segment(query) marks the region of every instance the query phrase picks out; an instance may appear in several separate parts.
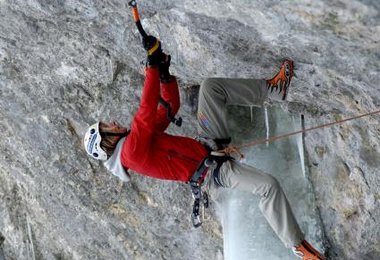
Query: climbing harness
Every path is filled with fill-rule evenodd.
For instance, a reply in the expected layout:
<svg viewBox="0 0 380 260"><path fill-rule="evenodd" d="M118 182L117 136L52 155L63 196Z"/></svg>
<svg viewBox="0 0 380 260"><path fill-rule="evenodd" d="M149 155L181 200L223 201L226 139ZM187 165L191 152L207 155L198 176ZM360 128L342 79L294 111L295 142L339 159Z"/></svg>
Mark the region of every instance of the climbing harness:
<svg viewBox="0 0 380 260"><path fill-rule="evenodd" d="M202 185L205 177L211 169L214 179L218 179L219 170L222 164L228 160L232 160L233 158L222 153L216 152L210 152L209 156L203 159L190 179L189 183L192 193L194 201L192 210L191 219L193 226L196 228L202 225L203 217L200 212L201 207L208 208L209 204L209 200L207 192L202 191ZM216 183L220 183L219 181Z"/></svg>
<svg viewBox="0 0 380 260"><path fill-rule="evenodd" d="M208 208L209 204L208 195L206 192L202 191L202 185L209 171L214 175L212 176L217 184L222 186L219 180L219 170L221 166L225 161L234 159L232 157L228 156L224 153L222 153L215 151L224 148L231 142L231 138L219 139L212 139L207 137L199 136L195 138L199 142L209 151L209 155L203 159L190 179L188 183L190 186L194 200L191 218L192 223L195 228L201 226L203 217L200 212L201 208L203 209Z"/></svg>
<svg viewBox="0 0 380 260"><path fill-rule="evenodd" d="M238 146L230 146L220 150L218 151L220 152L227 153L225 154L237 153L241 156L243 156L243 154L239 150L243 148L255 146L260 144L264 144L296 135L301 133L305 133L310 131L319 129L329 127L336 125L341 124L345 122L373 115L378 114L380 113L380 110L376 110L378 111L374 111L359 115L336 121L317 126L304 129L292 132L277 136L274 136L257 140Z"/></svg>
<svg viewBox="0 0 380 260"><path fill-rule="evenodd" d="M140 16L137 8L137 4L136 0L131 0L128 4L132 9L132 15L137 28L143 39L147 39L149 37L142 26L140 19ZM159 101L162 106L167 110L167 117L169 121L173 123L179 127L182 125L182 119L180 116L177 120L172 114L172 109L170 104L161 97ZM159 42L157 39L153 47L148 50L148 55L150 55L159 48Z"/></svg>

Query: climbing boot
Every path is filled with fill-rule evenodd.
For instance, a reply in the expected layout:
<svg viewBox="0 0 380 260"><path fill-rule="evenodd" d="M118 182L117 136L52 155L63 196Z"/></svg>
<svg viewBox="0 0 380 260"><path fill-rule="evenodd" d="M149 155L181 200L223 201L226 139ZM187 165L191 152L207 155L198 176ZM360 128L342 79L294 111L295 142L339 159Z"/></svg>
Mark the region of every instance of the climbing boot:
<svg viewBox="0 0 380 260"><path fill-rule="evenodd" d="M322 255L315 249L305 240L299 244L299 245L292 248L294 254L303 260L326 260L326 258Z"/></svg>
<svg viewBox="0 0 380 260"><path fill-rule="evenodd" d="M292 60L288 59L284 60L281 66L280 70L272 79L268 80L266 80L269 93L269 98L274 99L278 99L275 95L280 95L281 100L285 100L286 98L288 88L290 84L292 78L294 74L293 70L294 68L294 64ZM275 93L272 92L275 90Z"/></svg>

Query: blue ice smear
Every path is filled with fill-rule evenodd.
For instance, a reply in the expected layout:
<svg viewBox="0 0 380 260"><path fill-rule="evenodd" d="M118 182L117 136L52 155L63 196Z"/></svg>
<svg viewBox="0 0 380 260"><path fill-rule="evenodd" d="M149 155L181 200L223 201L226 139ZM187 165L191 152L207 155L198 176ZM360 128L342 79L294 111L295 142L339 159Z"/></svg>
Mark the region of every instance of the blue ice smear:
<svg viewBox="0 0 380 260"><path fill-rule="evenodd" d="M265 171L278 179L288 198L297 220L308 241L323 253L323 231L314 196L305 165L302 135L299 135L276 141L272 143L249 147L243 150L245 157L245 163L252 165ZM259 260L293 260L296 258L291 251L285 247L272 230L266 221L258 207L259 198L251 194L237 191L227 191L220 197L218 207L222 220L224 239L224 254L226 260L250 260L254 259ZM238 145L254 140L282 134L302 129L301 118L291 116L280 108L271 106L266 108L236 107L231 108L230 124L233 141Z"/></svg>

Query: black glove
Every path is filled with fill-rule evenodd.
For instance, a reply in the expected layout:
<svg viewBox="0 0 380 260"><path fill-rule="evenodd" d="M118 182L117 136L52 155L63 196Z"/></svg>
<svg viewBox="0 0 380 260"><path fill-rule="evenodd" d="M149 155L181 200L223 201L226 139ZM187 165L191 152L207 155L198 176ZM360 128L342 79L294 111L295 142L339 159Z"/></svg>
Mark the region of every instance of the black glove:
<svg viewBox="0 0 380 260"><path fill-rule="evenodd" d="M150 35L147 37L142 39L142 43L145 50L149 51L156 43L158 40L158 44L159 43L158 39L155 37L151 35Z"/></svg>
<svg viewBox="0 0 380 260"><path fill-rule="evenodd" d="M144 49L148 52L147 61L147 65L152 66L158 66L161 61L163 52L162 54L161 44L159 40L155 37L150 35L148 37L144 38L143 38L142 42Z"/></svg>
<svg viewBox="0 0 380 260"><path fill-rule="evenodd" d="M150 66L158 66L160 71L160 80L163 82L169 82L174 78L170 75L169 71L171 56L166 54L162 52L161 44L160 42L156 37L149 35L148 37L144 38L143 37L142 43L145 50L147 50L148 54L147 59L147 65Z"/></svg>

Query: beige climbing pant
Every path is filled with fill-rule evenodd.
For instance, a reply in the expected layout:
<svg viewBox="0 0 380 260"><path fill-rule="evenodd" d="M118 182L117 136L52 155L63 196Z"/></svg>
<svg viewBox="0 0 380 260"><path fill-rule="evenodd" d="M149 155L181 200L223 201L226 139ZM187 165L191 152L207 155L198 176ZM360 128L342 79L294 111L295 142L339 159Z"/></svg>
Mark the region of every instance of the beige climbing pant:
<svg viewBox="0 0 380 260"><path fill-rule="evenodd" d="M221 167L218 174L214 176L210 173L205 183L211 198L216 197L218 192L225 188L229 188L252 193L261 197L259 208L271 227L286 247L291 247L297 245L302 241L304 237L295 218L288 201L281 187L276 179L270 175L254 167L234 161L226 161ZM203 81L200 88L198 110L199 132L199 136L215 139L224 139L230 137L227 122L227 106L232 105L248 105L261 106L267 97L267 89L265 80L249 79L232 79L210 78Z"/></svg>

